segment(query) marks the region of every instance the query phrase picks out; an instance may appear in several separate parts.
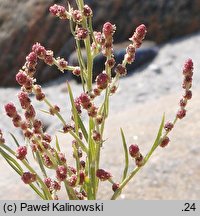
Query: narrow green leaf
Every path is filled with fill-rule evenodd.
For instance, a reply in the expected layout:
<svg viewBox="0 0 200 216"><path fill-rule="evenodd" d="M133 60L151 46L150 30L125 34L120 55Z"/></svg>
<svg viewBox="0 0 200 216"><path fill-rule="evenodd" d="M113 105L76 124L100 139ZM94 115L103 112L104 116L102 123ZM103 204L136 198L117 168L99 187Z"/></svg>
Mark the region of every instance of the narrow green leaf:
<svg viewBox="0 0 200 216"><path fill-rule="evenodd" d="M72 107L72 111L74 118L76 130L76 134L78 135L78 132L79 126L83 134L85 139L86 139L87 142L88 138L88 135L84 125L83 122L78 114L77 110L75 106L74 100L71 88L68 82L67 81L68 90L70 97L70 99Z"/></svg>
<svg viewBox="0 0 200 216"><path fill-rule="evenodd" d="M19 176L22 176L23 172L18 169L12 162L7 159L5 159L10 166L16 171L16 174L17 172ZM29 184L32 189L43 199L44 199L44 197L40 191L31 183L32 184Z"/></svg>
<svg viewBox="0 0 200 216"><path fill-rule="evenodd" d="M162 120L158 131L157 136L151 149L147 155L145 156L144 160L144 164L146 163L153 153L156 148L157 148L160 143L160 138L161 138L164 125L165 119L165 114L163 114Z"/></svg>
<svg viewBox="0 0 200 216"><path fill-rule="evenodd" d="M82 120L79 115L77 115L79 126L81 130L86 141L88 141L88 134L86 129L84 125Z"/></svg>
<svg viewBox="0 0 200 216"><path fill-rule="evenodd" d="M78 128L79 130L78 125L78 121L77 114L78 116L77 110L74 103L74 100L71 88L68 82L67 81L67 85L70 98L72 108L73 118L74 116L75 128L76 134L78 134Z"/></svg>
<svg viewBox="0 0 200 216"><path fill-rule="evenodd" d="M59 152L61 151L60 148L58 138L56 135L56 147Z"/></svg>
<svg viewBox="0 0 200 216"><path fill-rule="evenodd" d="M41 170L44 176L47 177L47 174L45 169L43 165L43 164L40 153L37 151L36 152L36 157Z"/></svg>
<svg viewBox="0 0 200 216"><path fill-rule="evenodd" d="M15 136L11 133L10 134L15 142L15 143L17 146L18 148L20 145Z"/></svg>
<svg viewBox="0 0 200 216"><path fill-rule="evenodd" d="M8 154L1 148L0 147L0 152L3 157L8 160L12 162L19 170L23 172L23 170L19 164L13 157Z"/></svg>
<svg viewBox="0 0 200 216"><path fill-rule="evenodd" d="M49 111L42 109L40 109L40 111L46 114L49 114L50 115Z"/></svg>
<svg viewBox="0 0 200 216"><path fill-rule="evenodd" d="M124 150L125 160L125 165L123 175L122 181L126 178L128 170L129 163L128 150L127 146L126 141L123 130L121 129L123 128L120 129L122 140Z"/></svg>
<svg viewBox="0 0 200 216"><path fill-rule="evenodd" d="M5 159L7 162L12 168L13 169L21 176L23 172L18 169L12 162L5 158Z"/></svg>
<svg viewBox="0 0 200 216"><path fill-rule="evenodd" d="M157 147L160 143L159 142L162 135L162 131L164 126L165 118L165 114L163 114L162 120L159 128L157 136L152 148L153 149L157 148Z"/></svg>
<svg viewBox="0 0 200 216"><path fill-rule="evenodd" d="M46 194L44 193L45 197L43 195L32 183L31 184L29 184L31 188L44 200L47 200L48 197L46 197ZM46 198L45 198L46 197Z"/></svg>

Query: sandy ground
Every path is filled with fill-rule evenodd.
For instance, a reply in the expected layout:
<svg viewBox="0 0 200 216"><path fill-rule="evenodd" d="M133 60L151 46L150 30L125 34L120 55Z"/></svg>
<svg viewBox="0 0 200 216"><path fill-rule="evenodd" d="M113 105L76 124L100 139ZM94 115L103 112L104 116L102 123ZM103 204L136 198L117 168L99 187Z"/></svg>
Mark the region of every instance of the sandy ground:
<svg viewBox="0 0 200 216"><path fill-rule="evenodd" d="M182 93L181 88L182 76L181 69L185 59L190 56L194 61L195 70L193 87L194 91L193 98L188 107L188 112L186 118L179 122L173 131L170 136L171 142L169 146L165 149L158 149L145 167L136 176L125 189L120 198L121 199L200 199L200 173L199 169L200 165L200 152L199 139L200 119L199 115L200 107L199 92L200 71L199 50L197 44L200 44L200 34L195 34L182 39L168 43L160 47L159 55L150 64L139 69L133 74L121 80L118 94L112 97L111 102L110 116L107 123L105 137L107 139L102 150L103 153L101 167L111 171L116 181L120 179L123 168L123 162L122 145L119 130L121 126L124 130L128 143L138 143L144 156L150 148L153 142L164 111L167 119L172 120L178 107L177 104ZM36 199L37 197L32 193L28 187L19 181L19 177L11 170L2 158L0 158L0 199ZM66 92L64 91L65 85L62 78L60 81L56 81L45 87L45 91L50 99L63 107L63 112L70 109ZM16 89L6 88L8 89L0 89L0 104L2 105L11 100L16 101ZM102 182L98 199L109 199L111 195L111 185L107 183ZM52 132L60 126L54 120L47 117L41 117L47 127L47 131ZM5 115L1 115L0 127L7 131L15 132L9 121ZM67 137L59 136L60 141L62 142L66 152L70 152L71 145ZM76 95L80 93L80 87L75 82L71 81L71 85ZM39 109L44 107L40 104L34 102ZM131 167L135 167L133 161L130 161ZM69 114L65 114L66 119L69 118Z"/></svg>

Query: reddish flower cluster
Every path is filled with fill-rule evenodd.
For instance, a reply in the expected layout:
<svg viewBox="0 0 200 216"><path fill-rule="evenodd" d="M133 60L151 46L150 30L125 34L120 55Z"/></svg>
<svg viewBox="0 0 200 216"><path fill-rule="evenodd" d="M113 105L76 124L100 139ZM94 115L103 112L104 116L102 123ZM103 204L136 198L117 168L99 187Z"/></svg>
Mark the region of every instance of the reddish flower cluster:
<svg viewBox="0 0 200 216"><path fill-rule="evenodd" d="M143 166L144 162L142 154L140 152L138 145L134 144L133 144L131 145L130 145L129 149L129 153L131 156L131 157L135 159L135 162L138 167Z"/></svg>
<svg viewBox="0 0 200 216"><path fill-rule="evenodd" d="M84 5L83 10L83 15L86 17L92 17L93 16L93 12L91 8L87 5Z"/></svg>
<svg viewBox="0 0 200 216"><path fill-rule="evenodd" d="M113 26L110 22L106 22L103 26L103 29L102 29L104 40L101 42L105 42L102 45L102 54L106 56L107 57L111 58L113 54L113 33L114 35L116 28L114 24Z"/></svg>
<svg viewBox="0 0 200 216"><path fill-rule="evenodd" d="M78 23L82 22L83 18L83 16L80 10L73 10L72 13L72 17L74 22Z"/></svg>
<svg viewBox="0 0 200 216"><path fill-rule="evenodd" d="M90 97L87 95L89 94L83 93L77 98L79 99L76 99L76 107L79 108L80 108L79 105L80 105L84 108L82 109L86 109L88 113L89 116L94 118L95 116L96 118L97 113L97 109L91 101Z"/></svg>
<svg viewBox="0 0 200 216"><path fill-rule="evenodd" d="M177 118L180 119L184 118L186 114L186 110L185 108L187 104L188 100L190 100L192 97L192 91L190 90L192 86L193 67L193 63L191 59L188 59L185 63L183 68L183 72L184 78L182 86L185 91L184 90L183 99L182 97L179 103L180 107L180 108L177 113Z"/></svg>
<svg viewBox="0 0 200 216"><path fill-rule="evenodd" d="M54 115L60 112L60 107L59 109L58 105L54 105L53 107L49 108L49 113L52 115Z"/></svg>
<svg viewBox="0 0 200 216"><path fill-rule="evenodd" d="M108 172L102 169L98 169L96 172L96 176L102 181L105 181L111 178L112 177L111 173Z"/></svg>
<svg viewBox="0 0 200 216"><path fill-rule="evenodd" d="M101 134L95 130L94 130L92 134L92 137L94 141L98 142L102 141L101 136Z"/></svg>
<svg viewBox="0 0 200 216"><path fill-rule="evenodd" d="M20 160L26 159L25 158L27 154L27 147L25 146L19 146L16 151L16 158Z"/></svg>
<svg viewBox="0 0 200 216"><path fill-rule="evenodd" d="M115 69L115 73L121 75L119 76L124 76L127 74L127 70L126 67L121 64L118 64Z"/></svg>
<svg viewBox="0 0 200 216"><path fill-rule="evenodd" d="M56 176L59 181L64 181L67 177L67 170L66 166L62 165L60 166L58 166L56 170Z"/></svg>
<svg viewBox="0 0 200 216"><path fill-rule="evenodd" d="M0 145L5 143L5 139L3 138L3 134L1 128L0 131Z"/></svg>
<svg viewBox="0 0 200 216"><path fill-rule="evenodd" d="M114 192L119 188L120 184L118 183L113 183L112 188L112 189Z"/></svg>
<svg viewBox="0 0 200 216"><path fill-rule="evenodd" d="M166 136L161 139L160 147L164 147L163 148L167 146L169 144L170 140L168 136Z"/></svg>
<svg viewBox="0 0 200 216"><path fill-rule="evenodd" d="M56 181L51 179L52 178L47 177L49 178L45 178L44 181L45 184L50 191L50 192L54 191L58 191L62 188L61 187L60 183Z"/></svg>
<svg viewBox="0 0 200 216"><path fill-rule="evenodd" d="M182 86L184 90L184 92L183 96L180 100L179 105L180 107L176 114L176 119L181 119L185 117L186 115L186 110L185 108L187 104L188 100L190 100L192 97L192 91L190 90L192 86L193 67L193 63L191 59L187 59L185 63L183 68L183 72L184 78ZM169 144L170 140L168 136L164 136L161 140L160 145L161 147L165 147ZM172 122L166 122L164 126L164 130L165 129L167 133L171 131L173 129L174 125Z"/></svg>
<svg viewBox="0 0 200 216"><path fill-rule="evenodd" d="M104 71L98 75L96 79L96 83L97 87L100 91L107 88L108 85L110 81L110 77L107 75L105 71Z"/></svg>
<svg viewBox="0 0 200 216"><path fill-rule="evenodd" d="M135 55L136 49L134 45L132 44L130 44L126 49L126 53L124 59L128 64L132 64L133 63L135 59Z"/></svg>
<svg viewBox="0 0 200 216"><path fill-rule="evenodd" d="M55 4L49 8L49 11L55 16L59 17L61 19L67 19L68 18L68 14L65 8L62 6Z"/></svg>
<svg viewBox="0 0 200 216"><path fill-rule="evenodd" d="M76 32L76 39L79 40L83 40L87 38L89 33L87 29L82 27L77 27Z"/></svg>
<svg viewBox="0 0 200 216"><path fill-rule="evenodd" d="M130 39L133 43L135 47L135 48L139 48L140 47L145 36L147 31L146 28L147 27L143 24L141 24L141 25L137 27L133 35Z"/></svg>
<svg viewBox="0 0 200 216"><path fill-rule="evenodd" d="M36 174L35 173L25 172L24 172L21 177L22 181L26 184L30 184L36 181Z"/></svg>

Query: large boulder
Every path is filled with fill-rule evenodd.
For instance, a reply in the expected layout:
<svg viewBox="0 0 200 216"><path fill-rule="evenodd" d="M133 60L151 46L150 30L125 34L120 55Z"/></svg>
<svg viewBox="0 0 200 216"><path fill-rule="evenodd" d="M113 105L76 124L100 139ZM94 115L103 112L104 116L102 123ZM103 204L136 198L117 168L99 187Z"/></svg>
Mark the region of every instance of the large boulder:
<svg viewBox="0 0 200 216"><path fill-rule="evenodd" d="M15 74L23 64L26 55L29 51L33 43L37 41L44 45L48 48L54 50L56 56L61 55L67 59L74 48L74 44L70 33L68 23L51 16L48 11L49 6L55 3L58 4L67 5L65 0L8 0L10 1L0 0L0 86L16 85ZM200 29L200 1L196 0L172 0L166 1L156 0L152 1L122 0L88 0L84 2L89 4L94 11L94 27L101 31L102 24L108 20L117 25L117 31L115 37L115 42L120 42L125 40L133 33L133 29L141 23L145 23L148 27L148 33L147 38L155 41L161 43L167 40L196 31ZM50 68L41 63L39 63L37 77L39 82L43 82L54 79L60 73L54 68ZM68 1L73 4L75 0Z"/></svg>

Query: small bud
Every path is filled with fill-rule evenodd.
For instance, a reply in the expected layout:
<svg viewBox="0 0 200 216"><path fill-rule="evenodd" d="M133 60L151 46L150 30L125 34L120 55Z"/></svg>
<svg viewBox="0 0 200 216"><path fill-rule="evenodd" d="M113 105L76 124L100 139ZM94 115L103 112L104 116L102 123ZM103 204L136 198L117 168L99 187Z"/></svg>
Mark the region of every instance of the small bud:
<svg viewBox="0 0 200 216"><path fill-rule="evenodd" d="M44 182L47 187L47 188L51 189L50 188L52 184L52 179L48 177L49 178L46 178L45 177Z"/></svg>
<svg viewBox="0 0 200 216"><path fill-rule="evenodd" d="M88 115L93 118L95 118L97 115L97 109L93 104L88 110Z"/></svg>
<svg viewBox="0 0 200 216"><path fill-rule="evenodd" d="M182 98L179 103L179 104L183 109L187 104L187 103L186 99Z"/></svg>
<svg viewBox="0 0 200 216"><path fill-rule="evenodd" d="M102 134L98 133L95 129L92 134L92 137L94 141L99 142L101 141L101 135Z"/></svg>
<svg viewBox="0 0 200 216"><path fill-rule="evenodd" d="M63 131L64 133L68 133L69 131L73 130L73 127L71 125L67 124L63 126Z"/></svg>
<svg viewBox="0 0 200 216"><path fill-rule="evenodd" d="M97 88L101 90L106 89L110 80L108 75L104 72L103 72L99 74L96 79Z"/></svg>
<svg viewBox="0 0 200 216"><path fill-rule="evenodd" d="M71 72L76 76L80 76L81 72L80 67L75 67L75 69Z"/></svg>
<svg viewBox="0 0 200 216"><path fill-rule="evenodd" d="M33 52L29 53L30 54L26 57L26 61L27 61L32 65L33 64L34 65L37 61L37 55Z"/></svg>
<svg viewBox="0 0 200 216"><path fill-rule="evenodd" d="M85 161L81 160L80 163L81 166L84 170L85 166Z"/></svg>
<svg viewBox="0 0 200 216"><path fill-rule="evenodd" d="M14 126L16 127L20 127L21 125L21 121L22 119L20 115L18 114L17 114L13 117L12 121Z"/></svg>
<svg viewBox="0 0 200 216"><path fill-rule="evenodd" d="M61 19L67 19L68 17L66 9L62 6L60 5L55 4L49 8L49 11L55 16L59 17Z"/></svg>
<svg viewBox="0 0 200 216"><path fill-rule="evenodd" d="M117 85L116 87L115 85L111 87L110 92L112 94L114 94L117 90Z"/></svg>
<svg viewBox="0 0 200 216"><path fill-rule="evenodd" d="M17 115L17 113L16 108L14 104L10 102L11 103L6 104L4 107L7 115L12 118Z"/></svg>
<svg viewBox="0 0 200 216"><path fill-rule="evenodd" d="M85 93L83 93L79 96L79 100L80 104L84 107L83 108L87 109L91 103L90 100L89 96Z"/></svg>
<svg viewBox="0 0 200 216"><path fill-rule="evenodd" d="M56 170L56 176L58 180L63 181L66 179L67 175L67 168L65 166L61 165L62 166L58 166L58 168Z"/></svg>
<svg viewBox="0 0 200 216"><path fill-rule="evenodd" d="M27 154L27 147L25 146L19 146L16 151L16 158L20 160L26 159L25 158Z"/></svg>
<svg viewBox="0 0 200 216"><path fill-rule="evenodd" d="M68 183L70 187L75 187L76 185L77 180L77 176L75 175L70 175L72 176L68 179Z"/></svg>
<svg viewBox="0 0 200 216"><path fill-rule="evenodd" d="M72 13L72 17L74 21L75 22L80 23L83 19L83 17L81 11L77 10L74 10Z"/></svg>
<svg viewBox="0 0 200 216"><path fill-rule="evenodd" d="M178 119L181 119L185 117L186 115L186 110L185 109L182 109L178 110L178 111L176 115Z"/></svg>
<svg viewBox="0 0 200 216"><path fill-rule="evenodd" d="M49 66L53 65L54 62L53 51L49 50L48 51L47 49L46 54L44 58L44 62L49 65L51 65Z"/></svg>
<svg viewBox="0 0 200 216"><path fill-rule="evenodd" d="M112 58L108 59L105 63L105 65L108 65L108 67L113 68L115 64L116 63L114 58Z"/></svg>
<svg viewBox="0 0 200 216"><path fill-rule="evenodd" d="M66 162L66 158L64 154L60 152L58 154L59 159L61 163L61 164L65 164Z"/></svg>
<svg viewBox="0 0 200 216"><path fill-rule="evenodd" d="M140 152L140 155L135 158L135 160L136 166L140 167L144 165L144 159L142 154Z"/></svg>
<svg viewBox="0 0 200 216"><path fill-rule="evenodd" d="M60 112L60 108L56 105L55 104L53 108L52 106L49 110L49 113L52 115L54 115Z"/></svg>
<svg viewBox="0 0 200 216"><path fill-rule="evenodd" d="M57 191L61 190L61 186L60 183L56 182L58 181L53 181L51 185L51 186L53 190Z"/></svg>
<svg viewBox="0 0 200 216"><path fill-rule="evenodd" d="M16 75L16 80L19 84L20 85L25 85L27 81L27 76L25 72L21 71L19 71Z"/></svg>
<svg viewBox="0 0 200 216"><path fill-rule="evenodd" d="M21 180L22 178L22 180L25 184L29 184L35 181L36 181L36 174L35 173L25 172L22 174Z"/></svg>
<svg viewBox="0 0 200 216"><path fill-rule="evenodd" d="M36 55L41 58L44 58L45 54L46 56L46 51L44 47L39 44L41 43L37 43L32 46L32 51L35 52Z"/></svg>
<svg viewBox="0 0 200 216"><path fill-rule="evenodd" d="M101 115L97 115L96 120L97 124L99 124L100 125L103 121L103 116Z"/></svg>
<svg viewBox="0 0 200 216"><path fill-rule="evenodd" d="M24 92L20 92L19 94L18 92L18 98L22 108L24 109L28 109L30 107L31 103L31 101L29 97L28 93Z"/></svg>
<svg viewBox="0 0 200 216"><path fill-rule="evenodd" d="M183 96L185 99L190 100L192 97L192 91L190 90L186 90Z"/></svg>
<svg viewBox="0 0 200 216"><path fill-rule="evenodd" d="M193 63L192 59L188 59L187 61L186 59L183 69L183 75L187 76L186 75L192 76L191 75L192 70L193 72Z"/></svg>
<svg viewBox="0 0 200 216"><path fill-rule="evenodd" d="M160 145L160 147L166 147L170 141L169 137L165 136L166 137L162 138Z"/></svg>
<svg viewBox="0 0 200 216"><path fill-rule="evenodd" d="M101 90L97 88L93 88L95 89L93 91L95 96L99 96L101 94Z"/></svg>
<svg viewBox="0 0 200 216"><path fill-rule="evenodd" d="M116 26L111 24L110 22L106 22L103 26L103 32L105 36L105 37L109 37L113 35L116 29Z"/></svg>
<svg viewBox="0 0 200 216"><path fill-rule="evenodd" d="M49 143L52 141L51 135L50 135L46 133L45 132L42 136L43 140Z"/></svg>
<svg viewBox="0 0 200 216"><path fill-rule="evenodd" d="M88 36L88 30L86 28L78 27L76 31L76 38L79 40L83 40L87 38Z"/></svg>
<svg viewBox="0 0 200 216"><path fill-rule="evenodd" d="M102 169L98 169L96 172L96 176L102 181L105 181L111 178L112 176L110 173Z"/></svg>
<svg viewBox="0 0 200 216"><path fill-rule="evenodd" d="M82 185L84 182L85 178L85 174L81 169L79 175L80 175L79 178L80 176L79 181L79 185Z"/></svg>
<svg viewBox="0 0 200 216"><path fill-rule="evenodd" d="M24 116L25 114L25 118L28 120L30 120L34 119L34 118L36 114L34 107L31 105L30 105L27 110L26 109Z"/></svg>
<svg viewBox="0 0 200 216"><path fill-rule="evenodd" d="M44 165L49 168L52 168L53 167L53 163L49 157L45 154L44 153L42 157L43 159Z"/></svg>
<svg viewBox="0 0 200 216"><path fill-rule="evenodd" d="M140 154L138 145L134 144L132 144L129 148L129 153L131 156L131 157L135 158L136 157Z"/></svg>
<svg viewBox="0 0 200 216"><path fill-rule="evenodd" d="M125 66L121 65L123 64L118 64L115 69L115 73L120 75L121 76L125 76L127 74L127 70L126 70Z"/></svg>
<svg viewBox="0 0 200 216"><path fill-rule="evenodd" d="M173 123L169 122L167 122L164 126L164 127L167 132L172 130L174 126Z"/></svg>
<svg viewBox="0 0 200 216"><path fill-rule="evenodd" d="M92 17L93 13L91 8L87 5L84 5L83 10L83 12L84 16L88 17Z"/></svg>
<svg viewBox="0 0 200 216"><path fill-rule="evenodd" d="M112 189L114 192L119 188L120 184L118 183L113 183L112 188Z"/></svg>
<svg viewBox="0 0 200 216"><path fill-rule="evenodd" d="M137 27L133 35L129 40L132 41L136 48L139 48L140 47L145 36L147 31L146 28L147 27L143 24L141 24L141 25Z"/></svg>
<svg viewBox="0 0 200 216"><path fill-rule="evenodd" d="M29 129L25 130L23 134L25 135L23 136L29 139L31 139L33 137L33 133L31 129L27 128Z"/></svg>
<svg viewBox="0 0 200 216"><path fill-rule="evenodd" d="M59 59L61 58L57 59L57 61L59 69L63 71L63 70L67 69L68 64L67 60L66 62L64 58Z"/></svg>

